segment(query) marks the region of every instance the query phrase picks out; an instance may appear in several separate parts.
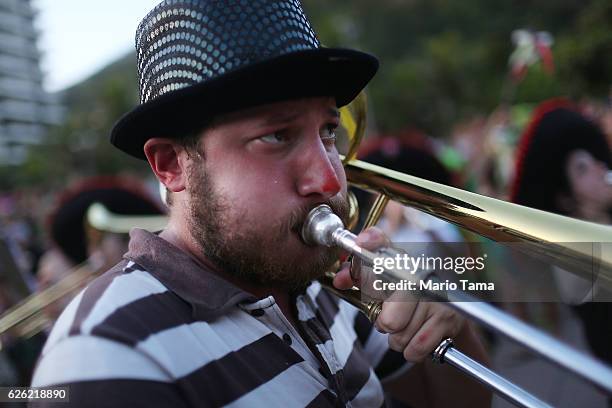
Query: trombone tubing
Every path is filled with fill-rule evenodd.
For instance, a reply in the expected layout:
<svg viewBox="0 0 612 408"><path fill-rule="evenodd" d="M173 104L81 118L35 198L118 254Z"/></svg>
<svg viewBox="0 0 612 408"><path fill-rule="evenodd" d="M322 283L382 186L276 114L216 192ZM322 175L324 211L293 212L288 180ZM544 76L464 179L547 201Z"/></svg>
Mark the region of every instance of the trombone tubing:
<svg viewBox="0 0 612 408"><path fill-rule="evenodd" d="M550 361L579 375L612 394L612 369L585 353L578 351L547 334L535 329L516 318L460 290L445 291L429 290L421 290L422 294L434 300L447 300L449 305L472 318L534 351ZM310 245L336 246L349 252L371 265L375 263L375 259L380 252L386 256L403 253L393 248L386 248L376 254L357 245L357 236L346 229L338 216L326 205L320 205L310 211L302 228L301 235L304 242ZM379 276L388 282L398 282L404 279L412 281L425 280L439 280L433 271L423 270L413 274L400 269L383 267L385 274ZM375 302L365 302L361 299L362 308L372 320L376 320L379 312L369 313L374 308L380 309L380 305ZM355 296L355 291L346 291L348 296Z"/></svg>
<svg viewBox="0 0 612 408"><path fill-rule="evenodd" d="M452 342L448 339L442 341L433 353L433 361L442 364L447 364L463 372L483 384L487 386L506 400L520 407L533 408L548 408L551 406L477 362L453 347ZM366 315L371 322L375 321L374 317L372 313L373 308L378 308L379 304L375 301L368 302L363 300L359 290L354 288L347 290L338 290L333 285L333 276L327 274L318 280L328 290L353 305Z"/></svg>
<svg viewBox="0 0 612 408"><path fill-rule="evenodd" d="M503 377L460 352L451 345L445 349L443 356L441 358L441 363L445 363L461 371L496 391L501 397L518 406L533 408L552 408L550 405L514 384ZM441 345L442 346L449 340L444 340Z"/></svg>
<svg viewBox="0 0 612 408"><path fill-rule="evenodd" d="M495 241L501 242L522 243L518 249L540 256L560 267L591 281L596 278L607 290L612 290L612 227L579 220L518 205L419 178L354 159L345 165L347 178L351 184L368 191L388 195L391 199L452 223ZM595 258L594 251L596 243L604 245Z"/></svg>
<svg viewBox="0 0 612 408"><path fill-rule="evenodd" d="M551 336L532 327L518 319L470 295L459 290L443 292L443 296L438 292L425 291L424 295L435 300L448 300L448 305L469 316L477 321L541 355L548 360L577 374L612 394L612 369L594 358L565 344ZM375 255L369 251L363 250L356 244L356 236L346 229L333 231L330 236L335 245L350 252L368 263L373 264ZM403 279L418 279L421 275L413 275L404 273L400 271L385 268L385 273L379 276L384 278L388 281L399 281ZM430 279L436 279L435 275L426 275Z"/></svg>
<svg viewBox="0 0 612 408"><path fill-rule="evenodd" d="M65 296L78 288L81 284L94 275L89 266L84 263L78 266L65 277L58 282L40 292L35 293L31 295L6 311L0 317L0 335L6 332L25 321L43 312L45 307Z"/></svg>

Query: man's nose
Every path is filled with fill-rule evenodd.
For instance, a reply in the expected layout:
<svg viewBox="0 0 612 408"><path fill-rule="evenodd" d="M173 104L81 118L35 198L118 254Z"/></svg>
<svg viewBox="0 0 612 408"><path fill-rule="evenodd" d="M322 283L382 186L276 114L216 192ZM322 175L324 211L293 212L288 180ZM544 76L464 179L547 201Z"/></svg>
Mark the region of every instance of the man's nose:
<svg viewBox="0 0 612 408"><path fill-rule="evenodd" d="M331 162L330 155L319 140L317 143L312 143L301 153L297 170L297 191L302 196L320 195L322 199L327 200L340 192L341 188L340 180L336 171Z"/></svg>

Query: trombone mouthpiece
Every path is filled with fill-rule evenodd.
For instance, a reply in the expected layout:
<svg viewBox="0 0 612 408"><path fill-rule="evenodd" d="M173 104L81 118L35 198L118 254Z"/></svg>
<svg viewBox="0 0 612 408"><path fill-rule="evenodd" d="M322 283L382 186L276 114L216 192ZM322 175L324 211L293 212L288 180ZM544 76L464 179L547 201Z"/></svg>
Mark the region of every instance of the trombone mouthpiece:
<svg viewBox="0 0 612 408"><path fill-rule="evenodd" d="M323 204L316 207L310 211L303 225L301 232L301 238L306 244L311 246L320 245L331 247L335 245L333 238L333 234L336 230L345 228L341 220L332 210L328 205Z"/></svg>
<svg viewBox="0 0 612 408"><path fill-rule="evenodd" d="M608 170L605 176L605 180L608 185L612 185L612 170Z"/></svg>

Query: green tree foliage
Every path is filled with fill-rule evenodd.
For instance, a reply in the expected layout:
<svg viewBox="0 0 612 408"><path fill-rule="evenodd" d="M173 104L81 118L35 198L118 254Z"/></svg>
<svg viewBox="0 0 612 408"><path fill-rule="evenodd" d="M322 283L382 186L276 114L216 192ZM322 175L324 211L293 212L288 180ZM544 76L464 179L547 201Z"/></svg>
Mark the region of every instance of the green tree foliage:
<svg viewBox="0 0 612 408"><path fill-rule="evenodd" d="M344 0L340 1L312 0L304 4L325 45L350 45L373 53L381 59L381 70L368 90L380 130L391 130L413 125L437 136L444 136L455 121L474 114L491 112L500 102L502 90L508 87L508 57L512 51L511 34L514 29L524 28L550 32L555 39L553 53L557 69L554 76L549 76L538 65L532 68L525 79L511 93L512 103L537 102L552 96L565 95L576 97L606 95L612 82L612 3L606 0L563 0L559 1L537 0L473 0L467 1L445 0Z"/></svg>

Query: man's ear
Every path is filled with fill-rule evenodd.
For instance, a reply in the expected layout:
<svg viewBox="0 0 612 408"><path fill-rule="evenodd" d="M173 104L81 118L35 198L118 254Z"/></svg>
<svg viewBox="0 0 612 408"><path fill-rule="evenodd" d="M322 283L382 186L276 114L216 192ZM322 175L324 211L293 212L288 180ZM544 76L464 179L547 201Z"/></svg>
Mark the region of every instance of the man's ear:
<svg viewBox="0 0 612 408"><path fill-rule="evenodd" d="M158 180L166 186L166 188L172 192L179 192L185 190L186 172L186 159L185 161L186 151L172 139L164 138L151 138L144 144L144 152L150 165Z"/></svg>

